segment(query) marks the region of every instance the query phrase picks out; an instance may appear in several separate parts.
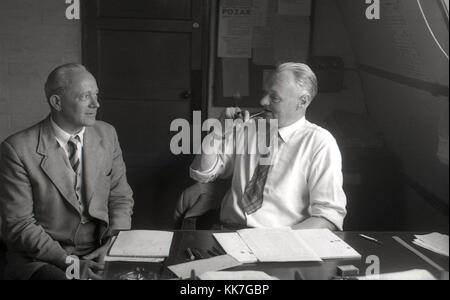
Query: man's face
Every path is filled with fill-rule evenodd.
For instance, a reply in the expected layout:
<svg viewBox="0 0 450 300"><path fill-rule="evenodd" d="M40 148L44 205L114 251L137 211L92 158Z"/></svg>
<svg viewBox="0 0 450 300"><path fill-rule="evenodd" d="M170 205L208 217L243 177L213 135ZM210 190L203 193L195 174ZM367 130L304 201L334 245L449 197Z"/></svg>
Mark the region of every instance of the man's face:
<svg viewBox="0 0 450 300"><path fill-rule="evenodd" d="M77 132L86 126L94 126L96 119L97 110L99 107L98 98L98 87L95 78L89 73L85 71L76 71L71 74L68 85L64 93L61 97L61 108L58 114L59 119L63 124L66 130Z"/></svg>
<svg viewBox="0 0 450 300"><path fill-rule="evenodd" d="M264 107L267 112L267 117L270 118L278 119L279 127L283 127L288 126L304 116L305 110L300 109L301 99L302 95L307 93L296 84L293 74L287 70L278 74L275 74L267 83L265 87L265 94L260 103Z"/></svg>

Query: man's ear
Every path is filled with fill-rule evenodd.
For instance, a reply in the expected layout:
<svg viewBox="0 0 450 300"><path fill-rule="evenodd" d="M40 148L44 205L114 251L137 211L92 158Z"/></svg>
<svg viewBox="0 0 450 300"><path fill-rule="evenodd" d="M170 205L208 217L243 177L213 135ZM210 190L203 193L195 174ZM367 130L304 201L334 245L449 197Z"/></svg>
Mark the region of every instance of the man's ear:
<svg viewBox="0 0 450 300"><path fill-rule="evenodd" d="M305 109L308 107L311 101L311 96L307 93L306 93L299 98L299 102L298 109L302 108Z"/></svg>
<svg viewBox="0 0 450 300"><path fill-rule="evenodd" d="M52 95L49 100L49 103L52 108L57 111L61 111L62 107L61 102L61 97L58 95Z"/></svg>

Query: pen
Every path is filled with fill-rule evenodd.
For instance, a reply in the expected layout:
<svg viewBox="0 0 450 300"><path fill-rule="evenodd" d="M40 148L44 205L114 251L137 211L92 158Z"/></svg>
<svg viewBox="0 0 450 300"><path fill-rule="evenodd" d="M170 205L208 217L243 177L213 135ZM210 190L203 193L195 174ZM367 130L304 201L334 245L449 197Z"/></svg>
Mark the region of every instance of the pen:
<svg viewBox="0 0 450 300"><path fill-rule="evenodd" d="M380 245L383 245L383 243L374 238L368 236L363 234L359 234L359 236L363 238L376 243Z"/></svg>
<svg viewBox="0 0 450 300"><path fill-rule="evenodd" d="M192 268L191 273L190 279L192 280L196 280L196 276L194 268L193 270Z"/></svg>
<svg viewBox="0 0 450 300"><path fill-rule="evenodd" d="M253 114L249 116L249 119L252 119L262 115L266 113L266 111L264 110ZM242 117L242 112L239 112L235 115L238 117Z"/></svg>
<svg viewBox="0 0 450 300"><path fill-rule="evenodd" d="M219 256L223 255L223 252L218 249L219 248L213 247L212 250Z"/></svg>
<svg viewBox="0 0 450 300"><path fill-rule="evenodd" d="M294 280L304 280L304 278L300 272L299 271L295 271L294 276Z"/></svg>
<svg viewBox="0 0 450 300"><path fill-rule="evenodd" d="M264 111L261 111L250 116L250 119L252 119L261 115L265 114L267 112L263 110Z"/></svg>
<svg viewBox="0 0 450 300"><path fill-rule="evenodd" d="M195 257L195 258L200 259L204 259L204 257L198 249L194 248L191 249L191 250Z"/></svg>
<svg viewBox="0 0 450 300"><path fill-rule="evenodd" d="M186 251L186 253L188 257L191 261L195 260L195 258L194 254L193 254L191 249L189 248L187 248Z"/></svg>

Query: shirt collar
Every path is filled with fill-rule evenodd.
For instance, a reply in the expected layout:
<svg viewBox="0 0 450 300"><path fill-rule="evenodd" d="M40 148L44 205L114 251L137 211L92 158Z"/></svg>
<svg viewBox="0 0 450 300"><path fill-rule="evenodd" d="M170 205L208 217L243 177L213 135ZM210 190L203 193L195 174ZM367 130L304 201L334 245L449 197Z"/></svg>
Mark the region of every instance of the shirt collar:
<svg viewBox="0 0 450 300"><path fill-rule="evenodd" d="M306 118L304 117L303 117L294 123L286 127L280 128L278 131L280 136L284 143L287 143L289 140L297 130L304 126L306 122Z"/></svg>
<svg viewBox="0 0 450 300"><path fill-rule="evenodd" d="M72 136L79 136L81 143L81 145L83 145L85 129L85 127L83 127L81 131L78 134L72 135L68 133L61 128L54 122L53 118L50 118L51 122L51 125L55 134L55 136L57 140L60 145L61 146L65 147Z"/></svg>

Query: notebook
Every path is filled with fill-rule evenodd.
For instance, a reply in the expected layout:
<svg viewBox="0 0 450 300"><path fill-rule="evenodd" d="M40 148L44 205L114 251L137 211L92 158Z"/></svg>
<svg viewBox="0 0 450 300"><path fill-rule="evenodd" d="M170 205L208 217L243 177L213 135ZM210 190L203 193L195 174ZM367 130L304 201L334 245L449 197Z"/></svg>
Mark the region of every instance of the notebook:
<svg viewBox="0 0 450 300"><path fill-rule="evenodd" d="M173 236L173 232L142 230L136 230L132 231L123 231L119 233L109 251L108 256L113 257L168 257L169 255L171 245Z"/></svg>
<svg viewBox="0 0 450 300"><path fill-rule="evenodd" d="M324 259L360 259L361 255L355 250L336 235L327 229L293 230L290 228L259 228L257 229L248 229L240 230L234 233L215 233L214 236L219 243L226 252L242 263L250 263L258 261L263 262L284 262L307 261L320 261Z"/></svg>
<svg viewBox="0 0 450 300"><path fill-rule="evenodd" d="M349 245L335 234L327 229L310 229L306 230L294 230L295 235L301 239L313 249L315 253L319 256L324 260L333 259L360 259L361 255Z"/></svg>

